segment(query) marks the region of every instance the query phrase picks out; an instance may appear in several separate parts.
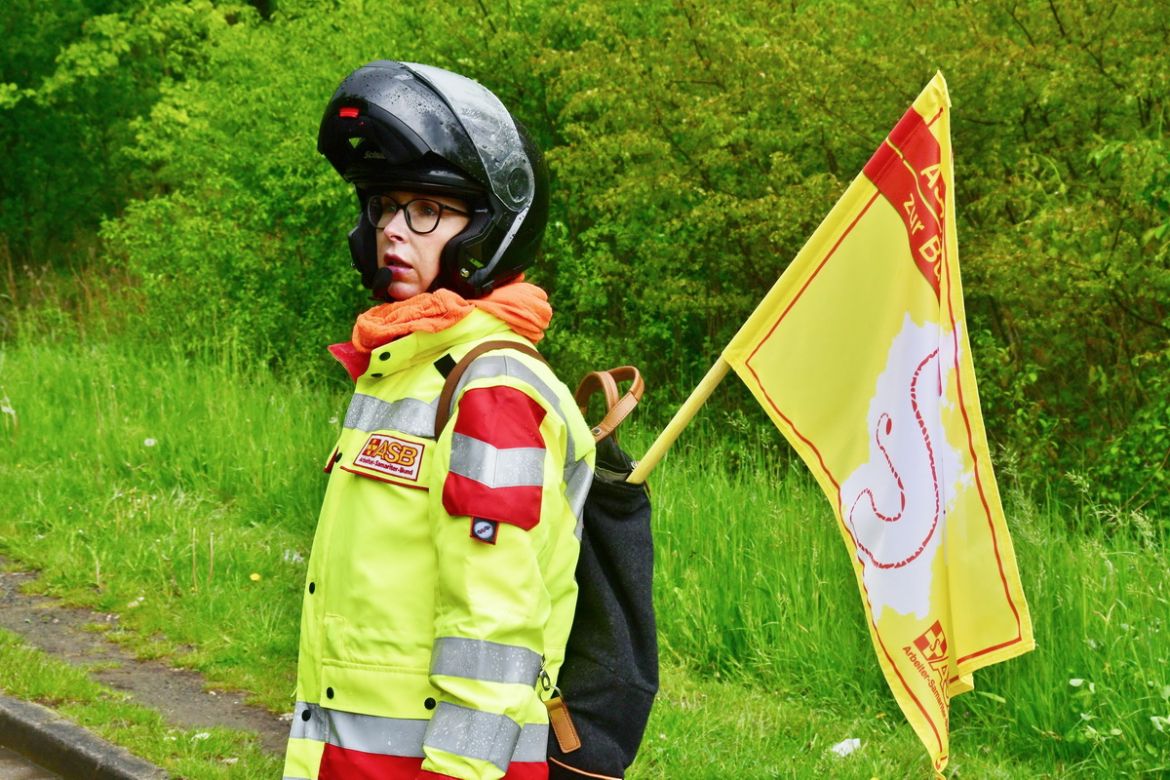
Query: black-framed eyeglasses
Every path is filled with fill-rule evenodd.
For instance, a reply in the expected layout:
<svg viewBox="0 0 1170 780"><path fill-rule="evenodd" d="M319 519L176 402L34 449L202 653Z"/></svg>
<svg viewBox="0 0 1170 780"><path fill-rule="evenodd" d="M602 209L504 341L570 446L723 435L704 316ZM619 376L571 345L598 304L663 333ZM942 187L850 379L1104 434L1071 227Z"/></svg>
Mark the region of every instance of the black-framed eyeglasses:
<svg viewBox="0 0 1170 780"><path fill-rule="evenodd" d="M366 202L366 213L370 223L380 229L385 227L400 210L404 211L408 227L416 234L425 234L435 231L444 213L449 212L465 216L470 216L469 212L426 198L416 198L404 203L399 203L386 195L373 195Z"/></svg>

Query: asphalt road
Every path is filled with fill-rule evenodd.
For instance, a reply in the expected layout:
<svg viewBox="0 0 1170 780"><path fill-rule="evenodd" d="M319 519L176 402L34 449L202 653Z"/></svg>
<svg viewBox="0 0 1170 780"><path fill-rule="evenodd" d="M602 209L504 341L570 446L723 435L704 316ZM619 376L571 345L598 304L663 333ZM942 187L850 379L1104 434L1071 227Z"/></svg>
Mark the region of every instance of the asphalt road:
<svg viewBox="0 0 1170 780"><path fill-rule="evenodd" d="M0 745L0 777L4 780L61 780L61 776L53 773L33 763L22 756Z"/></svg>

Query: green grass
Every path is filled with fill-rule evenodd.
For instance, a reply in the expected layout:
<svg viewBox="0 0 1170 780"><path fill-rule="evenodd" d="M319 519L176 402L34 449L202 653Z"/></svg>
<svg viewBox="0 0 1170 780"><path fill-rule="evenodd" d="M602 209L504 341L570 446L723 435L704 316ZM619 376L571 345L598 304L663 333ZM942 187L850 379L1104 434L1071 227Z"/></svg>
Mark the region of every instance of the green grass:
<svg viewBox="0 0 1170 780"><path fill-rule="evenodd" d="M774 465L778 459L759 454L769 445L753 442L735 468L728 468L728 451L700 433L656 474L658 607L665 646L671 655L707 676L753 681L758 688L782 691L826 707L842 700L874 703L888 722L903 723L875 663L852 573L827 501L808 477ZM976 674L976 691L953 699L952 765L957 768L986 752L1048 767L1028 775L1116 777L1170 773L1170 579L1164 543L1141 519L1050 505L1041 509L1010 491L1007 510L1036 631L1037 651Z"/></svg>
<svg viewBox="0 0 1170 780"><path fill-rule="evenodd" d="M819 777L849 780L924 778L933 776L920 744L900 716L886 706L879 689L866 694L837 697L814 696L746 681L716 681L669 663L664 669L662 686L637 763L628 775L631 780L672 780L679 778L787 778L798 780ZM965 731L953 735L954 756L948 774L954 778L1064 778L1073 773L1042 758L1005 754L981 742L981 737ZM861 739L861 747L844 758L830 751L831 746L850 738Z"/></svg>
<svg viewBox="0 0 1170 780"><path fill-rule="evenodd" d="M324 478L319 474L348 401L343 390L304 387L210 354L194 361L175 352L134 353L113 343L55 342L42 338L3 348L0 363L0 552L42 572L37 587L70 602L121 614L127 642L144 655L162 655L202 671L215 685L238 688L276 712L291 706L300 593ZM876 665L849 561L827 503L803 471L781 466L779 438L737 440L700 419L651 478L656 517L656 596L667 675L634 777L928 777L929 762L894 704ZM1077 777L1156 776L1170 771L1170 576L1159 524L1091 507L1037 506L1008 488L1008 515L1037 634L1038 651L976 674L977 691L953 700L952 777ZM644 451L654 432L632 428L622 441L635 455ZM861 738L864 748L843 760L826 750L845 738Z"/></svg>
<svg viewBox="0 0 1170 780"><path fill-rule="evenodd" d="M0 504L11 509L0 519L0 543L6 553L47 573L39 582L45 592L91 608L125 614L140 636L139 652L172 655L207 672L219 682L253 692L259 701L277 710L285 707L293 688L293 673L286 661L295 654L299 595L320 493L318 453L327 449L340 399L315 398L299 388L279 388L263 376L251 377L227 363L195 365L172 356L150 361L109 349L65 344L5 352L0 372L0 387L14 413L6 416L3 469Z"/></svg>
<svg viewBox="0 0 1170 780"><path fill-rule="evenodd" d="M72 666L25 645L16 635L0 629L0 689L9 695L48 706L73 721L169 771L172 775L198 780L224 778L269 778L278 776L280 764L277 758L263 754L254 735L222 728L191 730L171 727L154 711L130 702L125 695L96 683L88 677L84 669Z"/></svg>

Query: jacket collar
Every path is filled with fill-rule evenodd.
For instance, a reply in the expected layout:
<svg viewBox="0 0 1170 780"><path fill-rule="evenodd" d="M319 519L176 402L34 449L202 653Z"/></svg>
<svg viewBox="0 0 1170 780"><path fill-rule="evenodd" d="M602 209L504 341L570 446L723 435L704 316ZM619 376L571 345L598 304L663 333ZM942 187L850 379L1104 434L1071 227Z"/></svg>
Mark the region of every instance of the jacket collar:
<svg viewBox="0 0 1170 780"><path fill-rule="evenodd" d="M488 338L514 334L507 324L482 310L476 309L451 326L436 332L417 331L393 340L369 352L361 352L350 341L328 346L331 354L345 367L351 378L356 381L360 378L377 379L422 362L433 362L459 345Z"/></svg>

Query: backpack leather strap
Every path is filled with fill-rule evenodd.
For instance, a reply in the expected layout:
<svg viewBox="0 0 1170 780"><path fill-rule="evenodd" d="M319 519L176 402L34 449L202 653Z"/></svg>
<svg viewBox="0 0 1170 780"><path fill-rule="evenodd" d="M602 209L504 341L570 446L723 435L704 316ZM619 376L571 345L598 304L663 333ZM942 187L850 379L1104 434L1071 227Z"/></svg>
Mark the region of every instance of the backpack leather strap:
<svg viewBox="0 0 1170 780"><path fill-rule="evenodd" d="M605 371L592 372L584 377L575 394L575 399L583 414L586 412L591 395L601 389L605 394L607 411L601 422L591 430L596 441L600 441L614 432L621 423L633 410L641 399L644 391L644 382L637 368L633 366L623 366ZM632 384L624 395L618 396L618 384L628 381Z"/></svg>
<svg viewBox="0 0 1170 780"><path fill-rule="evenodd" d="M541 354L530 344L507 340L497 339L480 343L467 352L455 365L447 376L439 398L435 421L434 438L438 439L450 418L453 397L460 379L469 366L483 354L490 351L506 349L513 350L547 363Z"/></svg>
<svg viewBox="0 0 1170 780"><path fill-rule="evenodd" d="M604 391L606 412L619 401L619 390L616 382L611 374L607 371L595 371L587 374L583 377L575 393L575 400L583 416L587 415L589 402L593 394L599 390Z"/></svg>

